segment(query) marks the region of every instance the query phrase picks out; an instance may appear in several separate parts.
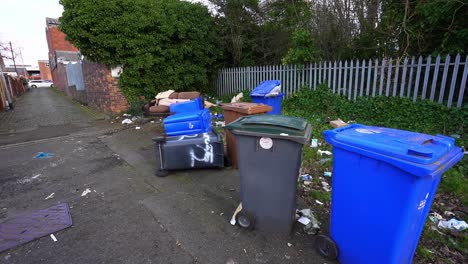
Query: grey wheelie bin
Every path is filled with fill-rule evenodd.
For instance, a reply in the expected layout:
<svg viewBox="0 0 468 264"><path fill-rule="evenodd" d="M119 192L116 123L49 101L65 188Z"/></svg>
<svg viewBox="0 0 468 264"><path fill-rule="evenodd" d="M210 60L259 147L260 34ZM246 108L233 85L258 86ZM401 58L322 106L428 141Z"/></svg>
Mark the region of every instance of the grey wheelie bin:
<svg viewBox="0 0 468 264"><path fill-rule="evenodd" d="M238 223L243 227L250 229L255 228L256 230L289 235L295 220L297 182L302 158L302 147L310 140L311 126L305 119L275 115L254 115L242 117L225 127L235 136L237 142L239 171L240 175L240 188L242 204L242 210L238 215Z"/></svg>

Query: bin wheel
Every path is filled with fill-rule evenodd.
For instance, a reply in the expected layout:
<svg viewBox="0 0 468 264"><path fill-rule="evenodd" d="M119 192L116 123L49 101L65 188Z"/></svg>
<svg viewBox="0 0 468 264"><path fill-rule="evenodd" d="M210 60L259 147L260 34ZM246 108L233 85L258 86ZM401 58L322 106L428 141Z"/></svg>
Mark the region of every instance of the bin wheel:
<svg viewBox="0 0 468 264"><path fill-rule="evenodd" d="M169 172L166 170L161 170L157 169L155 175L158 177L165 177L169 175Z"/></svg>
<svg viewBox="0 0 468 264"><path fill-rule="evenodd" d="M324 235L318 235L316 239L316 248L319 254L320 254L324 257L329 260L333 260L337 258L338 256L338 249L335 242L329 237Z"/></svg>
<svg viewBox="0 0 468 264"><path fill-rule="evenodd" d="M244 210L242 210L237 214L236 219L237 220L236 222L242 227L246 229L251 230L254 228L255 223L255 219L252 214L251 214Z"/></svg>

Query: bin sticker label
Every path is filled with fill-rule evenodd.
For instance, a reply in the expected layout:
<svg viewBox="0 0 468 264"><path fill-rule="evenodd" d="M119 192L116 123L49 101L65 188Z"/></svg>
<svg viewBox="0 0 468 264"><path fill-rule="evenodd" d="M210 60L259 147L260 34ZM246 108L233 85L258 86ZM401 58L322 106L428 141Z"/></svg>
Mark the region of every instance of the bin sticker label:
<svg viewBox="0 0 468 264"><path fill-rule="evenodd" d="M260 146L264 149L271 149L273 145L273 140L271 138L265 137L261 137L259 141Z"/></svg>
<svg viewBox="0 0 468 264"><path fill-rule="evenodd" d="M194 124L191 122L189 122L188 127L189 125L189 129L193 129L194 128Z"/></svg>
<svg viewBox="0 0 468 264"><path fill-rule="evenodd" d="M381 133L381 131L369 129L363 128L359 128L354 130L360 133L367 134L377 134Z"/></svg>
<svg viewBox="0 0 468 264"><path fill-rule="evenodd" d="M421 210L425 207L427 199L428 199L429 193L427 193L424 199L420 201L418 208L418 210Z"/></svg>

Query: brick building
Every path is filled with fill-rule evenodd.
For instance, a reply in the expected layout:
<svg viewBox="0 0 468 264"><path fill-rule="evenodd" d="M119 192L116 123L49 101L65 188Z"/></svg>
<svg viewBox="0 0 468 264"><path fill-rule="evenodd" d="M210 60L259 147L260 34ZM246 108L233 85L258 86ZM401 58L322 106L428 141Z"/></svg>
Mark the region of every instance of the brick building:
<svg viewBox="0 0 468 264"><path fill-rule="evenodd" d="M38 63L40 74L40 78L43 80L51 80L53 79L52 76L50 69L50 64L48 60L39 60Z"/></svg>
<svg viewBox="0 0 468 264"><path fill-rule="evenodd" d="M71 43L65 39L66 35L58 29L59 21L54 18L46 18L46 36L49 49L49 62L51 74L54 84L66 94L83 103L86 103L107 114L119 113L128 109L129 105L126 99L121 92L118 83L118 77L113 77L109 67L89 61L83 58L76 47ZM81 77L82 83L79 81Z"/></svg>

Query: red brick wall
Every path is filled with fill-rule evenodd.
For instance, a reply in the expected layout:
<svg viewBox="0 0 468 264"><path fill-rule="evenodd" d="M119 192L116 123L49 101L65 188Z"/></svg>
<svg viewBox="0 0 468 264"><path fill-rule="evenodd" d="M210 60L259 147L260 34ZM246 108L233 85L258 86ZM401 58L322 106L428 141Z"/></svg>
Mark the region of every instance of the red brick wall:
<svg viewBox="0 0 468 264"><path fill-rule="evenodd" d="M52 80L52 75L50 69L50 67L45 64L49 65L49 61L38 61L39 68L40 72L40 78L44 80Z"/></svg>
<svg viewBox="0 0 468 264"><path fill-rule="evenodd" d="M58 63L56 68L52 71L52 78L56 87L62 91L65 92L67 87L68 87L68 83L66 71L66 65L61 63Z"/></svg>
<svg viewBox="0 0 468 264"><path fill-rule="evenodd" d="M119 113L128 109L129 105L126 99L121 92L118 83L118 79L111 76L111 72L109 68L103 65L86 60L83 60L83 73L87 96L88 105L92 106L107 114Z"/></svg>

